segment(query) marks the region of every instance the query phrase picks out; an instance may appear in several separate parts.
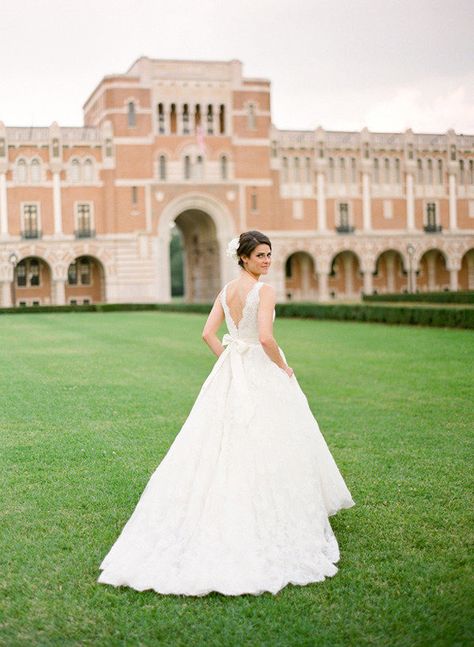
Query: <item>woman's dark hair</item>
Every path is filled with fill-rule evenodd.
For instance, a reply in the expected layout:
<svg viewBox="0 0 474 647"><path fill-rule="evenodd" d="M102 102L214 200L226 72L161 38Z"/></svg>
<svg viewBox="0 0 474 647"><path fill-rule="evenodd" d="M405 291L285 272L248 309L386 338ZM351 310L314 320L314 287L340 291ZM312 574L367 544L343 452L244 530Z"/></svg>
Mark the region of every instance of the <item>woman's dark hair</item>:
<svg viewBox="0 0 474 647"><path fill-rule="evenodd" d="M239 246L237 250L238 257L245 256L249 257L254 249L261 244L265 244L272 248L270 239L264 234L256 230L252 230L240 234L239 241ZM240 257L238 263L242 267L245 265Z"/></svg>

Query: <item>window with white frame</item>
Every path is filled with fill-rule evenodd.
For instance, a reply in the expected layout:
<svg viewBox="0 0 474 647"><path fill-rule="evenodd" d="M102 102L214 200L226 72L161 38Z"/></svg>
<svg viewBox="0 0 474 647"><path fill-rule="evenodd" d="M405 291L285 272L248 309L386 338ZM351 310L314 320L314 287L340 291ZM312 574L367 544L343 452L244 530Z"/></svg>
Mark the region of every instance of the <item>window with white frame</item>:
<svg viewBox="0 0 474 647"><path fill-rule="evenodd" d="M373 180L376 185L380 182L379 165L379 160L376 158L374 158L373 163Z"/></svg>
<svg viewBox="0 0 474 647"><path fill-rule="evenodd" d="M128 104L128 110L127 114L128 124L129 127L135 127L136 125L136 112L135 103L131 100Z"/></svg>
<svg viewBox="0 0 474 647"><path fill-rule="evenodd" d="M213 105L209 103L207 110L207 134L209 135L213 135L214 133L214 124Z"/></svg>
<svg viewBox="0 0 474 647"><path fill-rule="evenodd" d="M73 286L78 285L91 285L92 281L92 266L91 259L85 256L77 258L74 262L69 265L68 272L68 284Z"/></svg>
<svg viewBox="0 0 474 647"><path fill-rule="evenodd" d="M224 180L228 179L228 163L226 155L222 155L220 159L220 163L221 179Z"/></svg>
<svg viewBox="0 0 474 647"><path fill-rule="evenodd" d="M426 223L428 227L433 228L437 227L437 214L436 203L432 202L428 202L426 205Z"/></svg>
<svg viewBox="0 0 474 647"><path fill-rule="evenodd" d="M40 286L41 282L40 263L38 258L27 258L19 262L15 269L16 275L16 283L17 287L36 287Z"/></svg>
<svg viewBox="0 0 474 647"><path fill-rule="evenodd" d="M465 166L464 161L465 160L461 159L459 161L459 180L460 184L464 184L465 182Z"/></svg>
<svg viewBox="0 0 474 647"><path fill-rule="evenodd" d="M189 108L188 104L184 104L183 106L182 121L183 130L183 134L189 134L190 131L189 126Z"/></svg>
<svg viewBox="0 0 474 647"><path fill-rule="evenodd" d="M443 161L442 159L438 159L437 164L437 183L442 185L443 181Z"/></svg>
<svg viewBox="0 0 474 647"><path fill-rule="evenodd" d="M187 179L191 179L191 160L189 155L184 156L184 178Z"/></svg>
<svg viewBox="0 0 474 647"><path fill-rule="evenodd" d="M76 229L78 236L83 237L88 237L92 235L93 226L92 219L92 207L90 203L76 203Z"/></svg>
<svg viewBox="0 0 474 647"><path fill-rule="evenodd" d="M160 155L159 160L159 178L161 181L165 181L167 176L167 168L166 159L165 155Z"/></svg>
<svg viewBox="0 0 474 647"><path fill-rule="evenodd" d="M344 184L346 181L346 173L345 158L341 157L339 160L339 178L341 183Z"/></svg>
<svg viewBox="0 0 474 647"><path fill-rule="evenodd" d="M255 130L256 128L256 108L255 104L251 103L247 105L247 128L250 130Z"/></svg>
<svg viewBox="0 0 474 647"><path fill-rule="evenodd" d="M163 103L159 103L157 107L158 128L158 132L161 134L165 134L165 118L164 105Z"/></svg>
<svg viewBox="0 0 474 647"><path fill-rule="evenodd" d="M37 158L33 158L31 162L30 167L30 179L32 184L39 184L41 181L41 166L40 162Z"/></svg>
<svg viewBox="0 0 474 647"><path fill-rule="evenodd" d="M16 182L22 184L26 184L27 182L27 167L26 160L23 159L19 159L16 164Z"/></svg>
<svg viewBox="0 0 474 647"><path fill-rule="evenodd" d="M338 223L339 227L344 228L349 228L350 224L349 213L349 204L345 202L340 202L338 205Z"/></svg>
<svg viewBox="0 0 474 647"><path fill-rule="evenodd" d="M293 176L294 182L296 183L300 182L300 161L299 157L295 157L293 160L293 167L294 165Z"/></svg>
<svg viewBox="0 0 474 647"><path fill-rule="evenodd" d="M351 159L351 183L355 184L357 181L357 165L356 160L353 156Z"/></svg>
<svg viewBox="0 0 474 647"><path fill-rule="evenodd" d="M418 158L417 163L417 183L419 184L423 184L424 179L423 174L423 163L421 158Z"/></svg>
<svg viewBox="0 0 474 647"><path fill-rule="evenodd" d="M390 184L391 182L391 170L390 159L388 158L384 158L384 183L386 184Z"/></svg>
<svg viewBox="0 0 474 647"><path fill-rule="evenodd" d="M39 225L39 209L37 203L24 203L22 206L22 234L24 238L37 238L40 236Z"/></svg>
<svg viewBox="0 0 474 647"><path fill-rule="evenodd" d="M71 159L70 168L70 181L75 184L80 183L82 178L82 171L80 162L77 158Z"/></svg>
<svg viewBox="0 0 474 647"><path fill-rule="evenodd" d="M329 183L333 184L335 180L335 171L334 158L330 157L329 160Z"/></svg>
<svg viewBox="0 0 474 647"><path fill-rule="evenodd" d="M283 157L282 162L282 180L284 183L288 182L288 159L287 157Z"/></svg>
<svg viewBox="0 0 474 647"><path fill-rule="evenodd" d="M395 158L395 180L396 184L400 184L401 182L401 171L400 160L399 158Z"/></svg>
<svg viewBox="0 0 474 647"><path fill-rule="evenodd" d="M94 180L94 166L93 161L89 158L88 158L84 160L83 167L83 181L86 183L92 183Z"/></svg>
<svg viewBox="0 0 474 647"><path fill-rule="evenodd" d="M305 161L305 179L306 183L310 183L311 181L311 158L306 156Z"/></svg>
<svg viewBox="0 0 474 647"><path fill-rule="evenodd" d="M200 154L196 159L196 178L201 181L204 177L204 162L203 158Z"/></svg>

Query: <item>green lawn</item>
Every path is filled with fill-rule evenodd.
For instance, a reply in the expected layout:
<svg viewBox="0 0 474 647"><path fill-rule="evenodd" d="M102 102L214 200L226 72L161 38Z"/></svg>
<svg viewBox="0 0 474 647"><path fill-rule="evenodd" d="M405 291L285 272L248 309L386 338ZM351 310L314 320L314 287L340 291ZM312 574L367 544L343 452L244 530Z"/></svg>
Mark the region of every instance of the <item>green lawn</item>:
<svg viewBox="0 0 474 647"><path fill-rule="evenodd" d="M205 317L170 313L134 312L8 315L0 316L0 465L1 493L0 546L0 644L9 646L121 645L230 646L427 646L472 644L472 515L472 452L474 337L471 331L359 323L276 320L276 335L303 388L357 505L330 518L342 551L337 576L305 587L289 585L277 595L226 597L215 593L201 598L166 596L97 584L98 565L131 514L141 492L184 421L214 360L199 336Z"/></svg>

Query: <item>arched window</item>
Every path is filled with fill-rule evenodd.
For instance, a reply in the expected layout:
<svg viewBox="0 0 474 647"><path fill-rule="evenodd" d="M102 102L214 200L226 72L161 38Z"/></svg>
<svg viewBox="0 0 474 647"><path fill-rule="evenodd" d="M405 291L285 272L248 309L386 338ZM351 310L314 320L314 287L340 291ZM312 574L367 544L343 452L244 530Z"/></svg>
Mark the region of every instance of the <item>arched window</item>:
<svg viewBox="0 0 474 647"><path fill-rule="evenodd" d="M283 157L282 164L282 180L284 183L288 182L288 159L287 157Z"/></svg>
<svg viewBox="0 0 474 647"><path fill-rule="evenodd" d="M423 182L423 168L422 159L420 158L418 158L417 163L417 182L420 184L424 183Z"/></svg>
<svg viewBox="0 0 474 647"><path fill-rule="evenodd" d="M357 182L357 167L356 160L355 158L351 158L351 181L353 184Z"/></svg>
<svg viewBox="0 0 474 647"><path fill-rule="evenodd" d="M128 103L128 126L131 127L135 127L136 125L136 116L135 103L132 101Z"/></svg>
<svg viewBox="0 0 474 647"><path fill-rule="evenodd" d="M252 102L251 104L248 104L247 111L247 128L250 130L254 130L256 127L256 121L255 106Z"/></svg>
<svg viewBox="0 0 474 647"><path fill-rule="evenodd" d="M334 183L335 177L334 168L334 158L330 157L329 160L329 183Z"/></svg>
<svg viewBox="0 0 474 647"><path fill-rule="evenodd" d="M81 179L81 171L80 164L78 159L73 159L71 162L70 174L70 178L72 183L79 183Z"/></svg>
<svg viewBox="0 0 474 647"><path fill-rule="evenodd" d="M183 109L182 117L183 123L183 134L189 134L189 109L188 104L184 104Z"/></svg>
<svg viewBox="0 0 474 647"><path fill-rule="evenodd" d="M197 179L203 179L204 175L204 164L203 157L201 156L197 156L196 161L196 171Z"/></svg>
<svg viewBox="0 0 474 647"><path fill-rule="evenodd" d="M84 161L83 172L83 178L84 182L91 183L93 182L94 178L94 168L93 163L91 159L87 159Z"/></svg>
<svg viewBox="0 0 474 647"><path fill-rule="evenodd" d="M31 161L30 172L31 183L36 184L41 182L41 167L40 163L38 159L34 159Z"/></svg>
<svg viewBox="0 0 474 647"><path fill-rule="evenodd" d="M170 130L171 134L175 134L177 131L177 115L176 106L173 102L173 104L171 104L170 113Z"/></svg>
<svg viewBox="0 0 474 647"><path fill-rule="evenodd" d="M227 158L224 154L220 159L221 165L221 179L226 180L228 177L228 167Z"/></svg>
<svg viewBox="0 0 474 647"><path fill-rule="evenodd" d="M186 179L190 179L191 177L191 161L189 156L185 156L184 161L184 178Z"/></svg>
<svg viewBox="0 0 474 647"><path fill-rule="evenodd" d="M163 181L166 180L166 158L164 155L160 155L159 160L159 179Z"/></svg>
<svg viewBox="0 0 474 647"><path fill-rule="evenodd" d="M459 160L459 178L460 184L464 184L465 182L465 172L464 160L460 159L462 160Z"/></svg>
<svg viewBox="0 0 474 647"><path fill-rule="evenodd" d="M16 181L19 183L26 183L27 181L27 168L25 160L21 159L17 161L16 176Z"/></svg>
<svg viewBox="0 0 474 647"><path fill-rule="evenodd" d="M384 183L386 184L390 184L390 179L391 181L390 174L390 162L389 158L385 158L384 161Z"/></svg>
<svg viewBox="0 0 474 647"><path fill-rule="evenodd" d="M201 124L201 109L200 104L196 104L195 109L195 116L194 114L195 122L195 127L196 131L200 128Z"/></svg>
<svg viewBox="0 0 474 647"><path fill-rule="evenodd" d="M346 173L345 158L341 157L339 160L340 174L340 182L345 184L346 180Z"/></svg>
<svg viewBox="0 0 474 647"><path fill-rule="evenodd" d="M397 158L395 160L395 180L397 184L400 184L401 180L401 173L400 164L400 160L401 159Z"/></svg>
<svg viewBox="0 0 474 647"><path fill-rule="evenodd" d="M378 184L380 182L379 167L379 161L376 157L373 161L374 179L374 183Z"/></svg>
<svg viewBox="0 0 474 647"><path fill-rule="evenodd" d="M294 182L300 182L300 161L299 157L295 157L293 161L294 167L294 175L293 173Z"/></svg>
<svg viewBox="0 0 474 647"><path fill-rule="evenodd" d="M437 165L437 169L438 173L437 174L437 178L438 184L442 184L443 182L443 161L442 159L438 159Z"/></svg>
<svg viewBox="0 0 474 647"><path fill-rule="evenodd" d="M220 134L225 134L225 107L222 103L220 106L219 113L219 130Z"/></svg>
<svg viewBox="0 0 474 647"><path fill-rule="evenodd" d="M213 118L214 120L213 113L213 107L210 103L207 109L207 134L212 135L213 135L214 131L214 127Z"/></svg>
<svg viewBox="0 0 474 647"><path fill-rule="evenodd" d="M433 185L433 164L432 159L428 159L427 162L428 185Z"/></svg>
<svg viewBox="0 0 474 647"><path fill-rule="evenodd" d="M163 103L159 103L158 106L157 110L158 122L158 131L161 135L165 133L165 118L164 107Z"/></svg>
<svg viewBox="0 0 474 647"><path fill-rule="evenodd" d="M306 183L310 183L311 181L311 158L306 156L305 161L305 177Z"/></svg>

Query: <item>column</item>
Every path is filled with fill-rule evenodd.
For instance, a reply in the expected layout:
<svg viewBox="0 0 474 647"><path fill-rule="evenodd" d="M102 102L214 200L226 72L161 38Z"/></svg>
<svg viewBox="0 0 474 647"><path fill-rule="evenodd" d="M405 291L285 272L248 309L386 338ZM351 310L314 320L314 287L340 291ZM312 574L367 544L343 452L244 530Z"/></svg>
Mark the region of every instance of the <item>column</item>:
<svg viewBox="0 0 474 647"><path fill-rule="evenodd" d="M328 281L329 273L327 270L317 272L318 279L319 301L328 301L329 299Z"/></svg>
<svg viewBox="0 0 474 647"><path fill-rule="evenodd" d="M353 257L351 253L347 253L343 255L344 270L345 278L344 282L345 296L352 296L354 291L353 286Z"/></svg>
<svg viewBox="0 0 474 647"><path fill-rule="evenodd" d="M6 175L3 171L0 175L0 236L8 236L8 211L7 194Z"/></svg>
<svg viewBox="0 0 474 647"><path fill-rule="evenodd" d="M386 255L387 279L387 292L391 293L395 292L395 256L391 253Z"/></svg>
<svg viewBox="0 0 474 647"><path fill-rule="evenodd" d="M369 295L373 293L373 278L372 271L369 269L365 269L367 270L363 270L363 290L364 294Z"/></svg>
<svg viewBox="0 0 474 647"><path fill-rule="evenodd" d="M407 173L406 178L406 192L407 214L407 229L413 231L415 228L415 213L414 190L414 178L412 173Z"/></svg>
<svg viewBox="0 0 474 647"><path fill-rule="evenodd" d="M53 171L53 202L54 224L54 232L56 236L62 234L62 214L61 197L60 174L58 171Z"/></svg>
<svg viewBox="0 0 474 647"><path fill-rule="evenodd" d="M317 210L318 218L318 231L327 231L326 199L325 190L325 176L324 172L317 172L317 200L318 212Z"/></svg>
<svg viewBox="0 0 474 647"><path fill-rule="evenodd" d="M428 286L428 290L432 291L436 290L436 258L435 253L429 252L426 257Z"/></svg>
<svg viewBox="0 0 474 647"><path fill-rule="evenodd" d="M449 227L452 231L457 229L457 211L456 188L456 176L454 173L450 173L449 176Z"/></svg>
<svg viewBox="0 0 474 647"><path fill-rule="evenodd" d="M372 229L371 220L371 209L370 186L370 176L368 172L364 172L362 176L362 180L363 184L362 189L363 194L362 198L363 202L363 227L364 231L368 231Z"/></svg>
<svg viewBox="0 0 474 647"><path fill-rule="evenodd" d="M65 281L62 279L53 279L53 305L65 305Z"/></svg>
<svg viewBox="0 0 474 647"><path fill-rule="evenodd" d="M0 284L0 302L2 307L12 307L12 281L2 281Z"/></svg>
<svg viewBox="0 0 474 647"><path fill-rule="evenodd" d="M458 269L451 268L450 270L449 268L450 280L450 290L453 291L457 291L458 289Z"/></svg>

